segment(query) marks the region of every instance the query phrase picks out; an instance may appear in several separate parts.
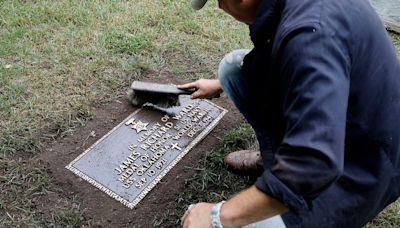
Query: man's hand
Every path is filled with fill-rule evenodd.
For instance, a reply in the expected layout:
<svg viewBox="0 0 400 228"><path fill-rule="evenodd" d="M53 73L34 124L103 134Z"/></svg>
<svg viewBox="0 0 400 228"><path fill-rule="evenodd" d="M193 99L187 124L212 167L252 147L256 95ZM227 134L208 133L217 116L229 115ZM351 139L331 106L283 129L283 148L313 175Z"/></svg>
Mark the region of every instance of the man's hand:
<svg viewBox="0 0 400 228"><path fill-rule="evenodd" d="M187 210L181 219L181 224L183 228L210 228L212 227L211 220L211 210L214 205L215 204L207 203L199 203L195 205L189 210Z"/></svg>
<svg viewBox="0 0 400 228"><path fill-rule="evenodd" d="M178 85L177 88L182 89L196 89L197 91L192 94L192 99L202 98L212 98L218 95L223 92L219 80L218 80L201 79L194 82L189 83L181 85Z"/></svg>
<svg viewBox="0 0 400 228"><path fill-rule="evenodd" d="M261 0L219 0L219 7L227 13L229 14L239 21L243 22L247 24L252 24L256 16L256 13Z"/></svg>
<svg viewBox="0 0 400 228"><path fill-rule="evenodd" d="M220 212L220 219L223 227L230 228L235 228L244 226L280 214L288 210L282 203L258 190L255 186L251 186L251 187L239 193L227 201L222 206ZM181 219L181 225L185 228L197 228L195 227L203 228L212 227L211 220L211 211L214 204L206 203L199 203L184 213L184 215Z"/></svg>

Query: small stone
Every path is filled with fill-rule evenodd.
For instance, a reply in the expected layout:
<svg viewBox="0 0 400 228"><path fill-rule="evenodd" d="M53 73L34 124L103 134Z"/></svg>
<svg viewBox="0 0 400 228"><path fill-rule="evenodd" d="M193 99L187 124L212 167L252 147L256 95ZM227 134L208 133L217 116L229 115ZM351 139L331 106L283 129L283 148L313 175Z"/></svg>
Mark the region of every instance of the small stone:
<svg viewBox="0 0 400 228"><path fill-rule="evenodd" d="M8 64L4 66L5 69L9 69L13 66L9 64Z"/></svg>

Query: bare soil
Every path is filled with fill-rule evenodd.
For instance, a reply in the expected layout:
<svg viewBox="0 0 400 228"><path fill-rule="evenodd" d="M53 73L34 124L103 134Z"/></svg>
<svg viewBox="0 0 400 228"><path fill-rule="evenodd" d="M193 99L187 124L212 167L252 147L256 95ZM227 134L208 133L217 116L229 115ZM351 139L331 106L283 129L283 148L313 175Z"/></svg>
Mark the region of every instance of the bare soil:
<svg viewBox="0 0 400 228"><path fill-rule="evenodd" d="M37 207L45 217L50 215L51 208L62 206L61 198L71 198L77 195L86 211L85 215L96 223L106 227L151 227L154 223L154 218L162 217L167 211L176 211L176 202L186 182L196 171L190 167L197 167L198 163L205 154L216 148L222 135L229 130L243 122L243 118L224 94L220 99L214 99L213 102L229 110L222 120L210 134L184 157L134 209L130 209L75 175L64 167L114 127L126 118L130 114L135 111L126 98L122 98L97 108L94 118L87 122L85 126L75 131L72 135L49 142L45 142L46 147L40 158L47 164L50 174L54 179L53 183L61 191L50 192L46 195L40 196L35 200ZM183 83L168 75L162 78L158 75L149 78L167 83L171 82L176 84Z"/></svg>

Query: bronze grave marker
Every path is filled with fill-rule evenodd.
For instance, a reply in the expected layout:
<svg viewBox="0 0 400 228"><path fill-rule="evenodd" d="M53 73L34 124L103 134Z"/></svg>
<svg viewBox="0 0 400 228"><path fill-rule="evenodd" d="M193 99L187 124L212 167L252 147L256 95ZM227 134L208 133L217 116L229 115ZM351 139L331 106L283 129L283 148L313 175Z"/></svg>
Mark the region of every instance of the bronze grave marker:
<svg viewBox="0 0 400 228"><path fill-rule="evenodd" d="M141 108L133 113L121 123L109 132L65 167L107 194L132 209L184 156L214 128L227 111L207 100L192 100L184 96L178 109L175 114L170 115L148 108Z"/></svg>

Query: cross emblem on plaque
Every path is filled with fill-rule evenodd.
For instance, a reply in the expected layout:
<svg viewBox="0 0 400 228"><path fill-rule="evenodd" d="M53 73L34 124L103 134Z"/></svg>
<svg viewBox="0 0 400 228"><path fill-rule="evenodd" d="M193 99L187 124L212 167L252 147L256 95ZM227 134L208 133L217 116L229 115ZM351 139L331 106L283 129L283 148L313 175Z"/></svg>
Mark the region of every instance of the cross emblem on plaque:
<svg viewBox="0 0 400 228"><path fill-rule="evenodd" d="M182 150L181 146L180 148L178 144L179 143L171 143L171 149L176 149L180 151Z"/></svg>

